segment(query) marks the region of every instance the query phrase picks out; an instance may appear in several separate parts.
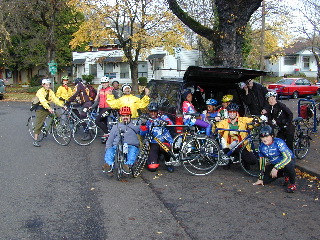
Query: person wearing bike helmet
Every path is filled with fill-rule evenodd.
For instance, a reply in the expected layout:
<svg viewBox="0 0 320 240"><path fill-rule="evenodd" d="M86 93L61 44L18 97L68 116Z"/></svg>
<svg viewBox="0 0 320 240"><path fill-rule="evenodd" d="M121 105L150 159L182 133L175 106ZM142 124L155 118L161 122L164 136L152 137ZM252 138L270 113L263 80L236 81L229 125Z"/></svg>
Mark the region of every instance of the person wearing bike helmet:
<svg viewBox="0 0 320 240"><path fill-rule="evenodd" d="M132 118L136 118L139 116L138 111L138 109L142 109L147 107L150 101L150 97L149 96L150 92L148 88L144 88L145 94L141 99L131 94L132 88L130 84L123 84L122 86L122 90L123 94L120 98L116 99L114 95L112 94L112 90L109 90L108 93L107 98L107 102L112 109L119 109L123 106L129 106L131 110L132 114Z"/></svg>
<svg viewBox="0 0 320 240"><path fill-rule="evenodd" d="M66 108L62 102L56 97L53 91L50 87L51 87L51 80L49 79L42 79L42 88L41 88L37 91L36 96L39 100L39 104L35 110L36 110L36 120L34 130L34 140L33 145L36 147L40 147L40 145L38 141L38 137L41 131L41 129L46 118L49 114L54 113L54 109L50 106L50 102L52 102L61 107L62 107Z"/></svg>
<svg viewBox="0 0 320 240"><path fill-rule="evenodd" d="M208 109L203 111L201 117L202 115L202 120L203 120L207 122L214 118L216 122L220 120L220 117L217 115L219 114L217 110L216 111L217 104L217 100L213 99L207 99L206 102L206 108Z"/></svg>
<svg viewBox="0 0 320 240"><path fill-rule="evenodd" d="M285 177L284 185L287 185L287 193L293 193L296 189L295 179L296 175L295 168L295 163L292 152L283 140L279 138L274 138L274 132L271 126L267 125L262 127L259 134L260 135L261 143L259 147L260 165L260 170L259 179L252 185L262 185L270 183L277 179L281 177Z"/></svg>
<svg viewBox="0 0 320 240"><path fill-rule="evenodd" d="M148 107L150 119L146 123L145 128L141 128L141 135L144 136L147 134L151 134L158 139L168 147L171 148L173 143L173 139L169 131L166 127L160 127L165 122L169 125L173 125L173 123L168 116L163 114L159 114L158 104L154 102L151 102ZM147 167L149 171L154 172L160 167L159 160L160 154L162 153L164 157L166 168L169 172L174 172L174 167L169 164L170 160L170 156L157 142L153 137L150 143L150 148L149 155L147 161ZM152 130L152 133L148 132Z"/></svg>
<svg viewBox="0 0 320 240"><path fill-rule="evenodd" d="M128 145L128 150L126 162L123 166L123 170L128 174L130 173L130 169L136 160L139 150L140 142L137 134L139 134L140 130L140 125L131 121L131 117L132 113L130 107L126 106L122 106L119 111L120 117L120 121L111 128L110 134L106 143L106 149L104 159L105 163L102 167L102 171L109 173L113 171L114 165L114 159L116 151L117 146L120 140L119 129L123 134L123 142Z"/></svg>
<svg viewBox="0 0 320 240"><path fill-rule="evenodd" d="M228 94L230 95L225 95L223 96L221 101L222 101L221 105L218 109L219 117L222 119L228 118L228 114L227 109L228 105L230 105L233 99L233 95Z"/></svg>
<svg viewBox="0 0 320 240"><path fill-rule="evenodd" d="M195 114L197 114L197 112L193 104L192 103L193 96L191 91L188 88L182 95L183 102L182 105L183 118L184 124L192 126L195 125L205 129L207 137L211 135L211 124L202 120L200 114L196 117L192 116Z"/></svg>
<svg viewBox="0 0 320 240"><path fill-rule="evenodd" d="M268 123L274 130L277 129L278 131L276 137L280 138L284 140L291 151L293 151L294 134L294 130L295 128L292 122L293 118L293 114L291 110L282 102L277 101L277 93L275 92L268 92L265 96L268 102L268 104L265 109L266 111L265 115L268 119Z"/></svg>
<svg viewBox="0 0 320 240"><path fill-rule="evenodd" d="M105 142L108 137L109 131L108 127L107 122L108 117L111 111L111 109L108 103L107 102L107 94L109 90L113 91L113 89L109 84L110 81L109 78L105 76L101 78L100 83L102 87L100 89L94 101L94 103L90 108L94 109L98 106L99 108L98 113L99 113L97 117L96 118L95 123L103 130L104 134L101 139L103 143Z"/></svg>
<svg viewBox="0 0 320 240"><path fill-rule="evenodd" d="M236 146L236 144L246 137L249 134L246 132L240 132L236 130L246 130L251 127L252 127L251 123L253 122L253 118L245 117L240 117L238 113L239 109L239 105L235 104L236 103L231 103L227 108L228 114L228 118L220 121L216 125L217 128L226 129L231 129L229 130L219 130L218 133L223 137L221 142L224 153L228 152ZM243 160L245 164L245 167L250 168L250 165L256 164L257 160L251 150L249 145L246 147L248 148L243 150L242 154ZM233 152L232 156L239 156L240 147ZM225 169L229 168L232 162L230 159L229 165L226 166ZM214 131L216 129L213 129L213 133Z"/></svg>
<svg viewBox="0 0 320 240"><path fill-rule="evenodd" d="M58 87L58 88L56 92L56 97L57 97L61 100L63 104L73 95L73 91L71 87L68 86L68 82L69 82L68 76L63 76L62 79L62 85Z"/></svg>

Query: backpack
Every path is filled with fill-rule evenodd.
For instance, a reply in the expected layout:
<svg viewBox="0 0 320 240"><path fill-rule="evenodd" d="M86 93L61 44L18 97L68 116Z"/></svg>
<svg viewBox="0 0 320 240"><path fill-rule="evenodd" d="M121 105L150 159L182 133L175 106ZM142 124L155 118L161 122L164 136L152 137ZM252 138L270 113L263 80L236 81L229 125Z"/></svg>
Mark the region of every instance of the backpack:
<svg viewBox="0 0 320 240"><path fill-rule="evenodd" d="M300 116L305 119L309 119L313 117L313 111L309 105L307 104L303 105L301 105L300 108Z"/></svg>
<svg viewBox="0 0 320 240"><path fill-rule="evenodd" d="M35 96L32 101L31 104L30 111L32 111L36 109L37 109L38 105L39 107L40 102L38 97L36 96Z"/></svg>
<svg viewBox="0 0 320 240"><path fill-rule="evenodd" d="M92 86L91 85L87 85L86 90L86 92L90 99L90 101L94 101L96 97L97 93L96 89Z"/></svg>

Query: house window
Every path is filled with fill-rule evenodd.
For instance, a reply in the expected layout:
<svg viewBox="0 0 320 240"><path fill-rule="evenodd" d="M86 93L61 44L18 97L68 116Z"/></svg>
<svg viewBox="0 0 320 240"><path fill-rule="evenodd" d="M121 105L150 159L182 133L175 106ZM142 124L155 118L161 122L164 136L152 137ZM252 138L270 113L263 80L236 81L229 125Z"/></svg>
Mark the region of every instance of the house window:
<svg viewBox="0 0 320 240"><path fill-rule="evenodd" d="M113 63L105 63L104 66L104 74L105 76L109 73L113 72Z"/></svg>
<svg viewBox="0 0 320 240"><path fill-rule="evenodd" d="M303 57L303 68L308 69L310 68L310 57Z"/></svg>
<svg viewBox="0 0 320 240"><path fill-rule="evenodd" d="M121 62L120 65L120 78L129 78L129 64L124 62Z"/></svg>
<svg viewBox="0 0 320 240"><path fill-rule="evenodd" d="M295 56L285 56L284 59L284 65L295 65L296 63L296 61L297 57Z"/></svg>
<svg viewBox="0 0 320 240"><path fill-rule="evenodd" d="M97 64L90 64L89 67L89 74L94 75L92 76L97 77Z"/></svg>
<svg viewBox="0 0 320 240"><path fill-rule="evenodd" d="M147 77L148 73L147 68L147 62L142 62L138 63L138 78L141 77Z"/></svg>

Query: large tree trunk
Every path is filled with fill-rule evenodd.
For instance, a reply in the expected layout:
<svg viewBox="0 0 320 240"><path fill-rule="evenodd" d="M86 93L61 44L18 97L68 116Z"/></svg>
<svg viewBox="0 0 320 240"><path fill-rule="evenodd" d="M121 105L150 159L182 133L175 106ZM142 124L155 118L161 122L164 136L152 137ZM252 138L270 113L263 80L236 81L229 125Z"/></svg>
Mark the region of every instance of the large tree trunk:
<svg viewBox="0 0 320 240"><path fill-rule="evenodd" d="M132 61L128 64L130 64L131 75L132 83L132 89L133 87L132 91L135 93L138 93L139 92L138 85L138 62L136 61Z"/></svg>
<svg viewBox="0 0 320 240"><path fill-rule="evenodd" d="M167 0L172 11L180 20L196 33L206 38L213 43L213 50L215 54L213 60L213 64L218 66L233 67L240 67L243 65L242 48L244 41L244 36L247 24L252 14L260 7L262 0L216 0L215 2L217 17L217 21L215 24L215 30L202 25L181 9L176 0Z"/></svg>

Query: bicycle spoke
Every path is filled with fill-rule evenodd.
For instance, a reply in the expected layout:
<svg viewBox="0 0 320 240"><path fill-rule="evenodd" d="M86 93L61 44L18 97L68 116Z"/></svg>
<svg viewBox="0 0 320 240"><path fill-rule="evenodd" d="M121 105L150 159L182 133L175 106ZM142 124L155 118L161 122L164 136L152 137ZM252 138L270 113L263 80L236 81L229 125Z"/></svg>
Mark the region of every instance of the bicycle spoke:
<svg viewBox="0 0 320 240"><path fill-rule="evenodd" d="M54 138L57 143L64 146L69 144L72 134L68 121L67 121L60 119L55 119L52 126L52 133Z"/></svg>
<svg viewBox="0 0 320 240"><path fill-rule="evenodd" d="M88 119L84 119L82 120L77 122L74 127L72 132L72 136L76 143L83 146L91 144L95 139L97 135L97 127L95 123L92 120Z"/></svg>

